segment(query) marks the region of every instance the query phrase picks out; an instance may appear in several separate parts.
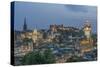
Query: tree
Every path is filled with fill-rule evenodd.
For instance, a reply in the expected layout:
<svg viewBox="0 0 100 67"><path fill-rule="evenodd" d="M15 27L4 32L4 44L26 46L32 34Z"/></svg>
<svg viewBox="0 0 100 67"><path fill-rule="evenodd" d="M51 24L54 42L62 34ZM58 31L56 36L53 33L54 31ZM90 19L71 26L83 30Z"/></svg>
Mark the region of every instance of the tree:
<svg viewBox="0 0 100 67"><path fill-rule="evenodd" d="M95 41L97 38L97 34L92 34L92 37Z"/></svg>
<svg viewBox="0 0 100 67"><path fill-rule="evenodd" d="M44 56L45 60L46 58L45 63L49 63L47 64L51 63L55 63L55 60L54 55L53 55L51 50L49 49L45 51L44 54Z"/></svg>
<svg viewBox="0 0 100 67"><path fill-rule="evenodd" d="M84 31L82 30L80 30L78 35L80 36L84 36Z"/></svg>
<svg viewBox="0 0 100 67"><path fill-rule="evenodd" d="M69 60L68 58L66 62L77 62L84 61L88 61L86 60L81 57L75 56L70 57Z"/></svg>
<svg viewBox="0 0 100 67"><path fill-rule="evenodd" d="M48 64L56 62L55 61L54 55L52 54L50 50L46 50L43 54L38 51L36 51L26 54L22 59L22 64L25 65L38 64Z"/></svg>

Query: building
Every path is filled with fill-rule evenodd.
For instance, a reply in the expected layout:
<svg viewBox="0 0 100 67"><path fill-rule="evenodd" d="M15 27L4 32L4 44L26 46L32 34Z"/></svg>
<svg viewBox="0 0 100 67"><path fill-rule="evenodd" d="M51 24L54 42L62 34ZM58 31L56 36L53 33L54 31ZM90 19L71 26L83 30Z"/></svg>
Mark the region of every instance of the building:
<svg viewBox="0 0 100 67"><path fill-rule="evenodd" d="M55 25L50 25L50 30L54 32L57 32L58 30L67 31L72 31L79 32L79 29L74 27L65 27L63 24L59 25L53 24Z"/></svg>
<svg viewBox="0 0 100 67"><path fill-rule="evenodd" d="M13 45L15 45L14 48L14 56L16 57L21 56L19 57L26 55L28 53L33 51L33 45L32 40L26 39L24 39L23 42L17 42Z"/></svg>
<svg viewBox="0 0 100 67"><path fill-rule="evenodd" d="M35 28L32 32L32 30L28 30L27 28L26 17L24 20L23 31L14 31L14 39L15 37L14 42L14 53L15 51L14 55L17 56L22 56L32 51L33 51L35 45L36 47L36 45L39 46L37 45L38 41L42 41L40 39L44 38L42 37L42 33L36 29ZM34 45L34 43L35 43L35 44Z"/></svg>
<svg viewBox="0 0 100 67"><path fill-rule="evenodd" d="M27 29L26 18L24 18L24 20L23 31L27 31Z"/></svg>
<svg viewBox="0 0 100 67"><path fill-rule="evenodd" d="M81 39L80 43L81 47L81 51L82 53L91 51L93 48L93 40L91 36L91 32L92 30L90 22L87 20L84 25L83 29L85 37L82 39Z"/></svg>
<svg viewBox="0 0 100 67"><path fill-rule="evenodd" d="M91 38L91 30L92 30L90 22L87 20L86 23L85 23L83 28L84 34L85 35L87 39Z"/></svg>

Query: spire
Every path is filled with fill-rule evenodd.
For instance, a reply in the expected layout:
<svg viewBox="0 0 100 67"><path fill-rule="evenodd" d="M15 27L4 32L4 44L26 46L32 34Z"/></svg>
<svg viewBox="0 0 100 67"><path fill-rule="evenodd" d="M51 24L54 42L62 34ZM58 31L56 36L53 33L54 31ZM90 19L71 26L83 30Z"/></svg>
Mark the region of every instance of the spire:
<svg viewBox="0 0 100 67"><path fill-rule="evenodd" d="M26 31L27 29L26 18L25 16L24 20L23 31Z"/></svg>

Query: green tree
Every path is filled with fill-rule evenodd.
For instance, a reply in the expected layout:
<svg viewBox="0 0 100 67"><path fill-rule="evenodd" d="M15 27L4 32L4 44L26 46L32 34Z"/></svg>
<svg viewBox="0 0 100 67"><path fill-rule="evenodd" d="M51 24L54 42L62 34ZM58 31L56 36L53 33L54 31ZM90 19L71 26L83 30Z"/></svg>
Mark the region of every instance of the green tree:
<svg viewBox="0 0 100 67"><path fill-rule="evenodd" d="M45 63L49 63L47 64L51 63L55 63L55 60L54 55L53 55L51 50L49 49L45 51L44 54L44 56L45 60L46 58Z"/></svg>
<svg viewBox="0 0 100 67"><path fill-rule="evenodd" d="M97 39L97 34L92 34L92 37L94 40Z"/></svg>
<svg viewBox="0 0 100 67"><path fill-rule="evenodd" d="M25 65L38 64L47 64L54 63L55 62L54 58L55 59L53 54L52 54L50 50L46 50L43 54L38 51L36 51L26 54L22 59L22 64Z"/></svg>
<svg viewBox="0 0 100 67"><path fill-rule="evenodd" d="M81 57L75 56L73 56L66 61L67 62L77 62L84 61L88 61L86 60Z"/></svg>

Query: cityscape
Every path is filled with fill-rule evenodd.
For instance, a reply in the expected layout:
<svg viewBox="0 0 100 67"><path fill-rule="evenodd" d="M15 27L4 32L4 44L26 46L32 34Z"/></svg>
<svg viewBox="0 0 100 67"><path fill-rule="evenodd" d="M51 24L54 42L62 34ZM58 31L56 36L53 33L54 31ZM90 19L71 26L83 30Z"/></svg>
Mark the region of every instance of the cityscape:
<svg viewBox="0 0 100 67"><path fill-rule="evenodd" d="M51 4L51 5L49 4L47 9L46 9L47 6L40 6L45 4L43 4L33 3L36 5L33 6L37 6L38 4L38 7L33 10L30 11L33 11L33 12L29 14L27 13L28 11L26 4L28 7L30 6L26 3L21 3L24 4L26 6L25 9L26 9L24 12L24 8L21 10L22 11L21 14L17 14L19 10L16 8L17 11L15 11L16 15L15 17L14 28L14 57L15 61L14 64L17 65L27 65L46 64L63 63L76 62L95 61L97 60L97 31L96 26L97 28L96 21L96 17L93 16L96 16L91 14L97 14L95 13L91 13L95 11L93 10L93 11L88 8L87 10L81 6L74 6L68 5L72 7L71 8L67 7L66 6L61 4L62 5L56 4ZM59 13L59 10L58 13L56 14L53 14L52 12L57 11L58 9L51 10L51 9L56 8L55 6L58 6L62 8L62 9L62 11L66 7L67 9L66 13L68 13L68 9L71 10L73 15L71 15L71 12L69 12L70 14L67 15L63 14L64 12L61 13L61 16ZM70 17L70 23L68 19L63 19L62 20L62 15L68 18ZM42 7L41 11L37 12L39 11L34 12L35 10L35 9L38 10ZM16 2L15 7L19 4L20 5L20 2ZM48 9L49 10L48 13L44 12ZM59 14L61 17L58 19ZM45 18L47 18L46 20L42 20ZM42 15L45 13L46 13L46 15ZM36 13L37 15L35 19L35 17ZM30 4L34 4L32 3L30 3ZM33 9L34 8L30 8L31 9ZM49 21L50 19L51 21L51 22ZM53 20L54 22L54 23L52 22ZM23 6L19 6L22 7L23 7ZM86 14L87 16L84 15ZM19 18L20 20L17 19ZM85 20L83 19L86 18ZM47 5L46 3L45 5ZM65 7L63 8L61 7ZM94 7L92 8L94 9ZM51 12L51 14L49 13ZM89 21L88 19L89 17ZM77 7L79 8L76 8ZM72 8L74 9L71 9ZM26 15L23 15L24 14ZM54 18L51 18L52 17ZM75 20L76 19L78 20Z"/></svg>
<svg viewBox="0 0 100 67"><path fill-rule="evenodd" d="M24 19L23 30L24 31L15 31L14 34L14 53L15 59L16 61L14 62L20 64L21 61L24 56L27 56L26 62L25 61L25 57L24 59L25 65L28 59L29 59L28 54L31 55L32 53L37 55L36 56L35 58L32 62L32 59L28 60L31 61L29 64L41 64L56 63L60 63L73 62L88 61L92 61L97 60L97 34L92 34L91 32L92 30L90 22L88 20L84 22L84 25L82 29L80 29L73 27L69 27L71 26L67 27L62 24L60 25L53 24L55 25L50 25L48 30L43 29L39 29L39 30L35 28L36 29L30 30L28 30L27 27L26 19ZM46 59L41 58L41 54L42 55L46 53L48 58L44 57ZM45 61L46 60L48 59L50 61ZM30 56L30 59L32 56L34 55ZM44 61L43 63L43 59Z"/></svg>

